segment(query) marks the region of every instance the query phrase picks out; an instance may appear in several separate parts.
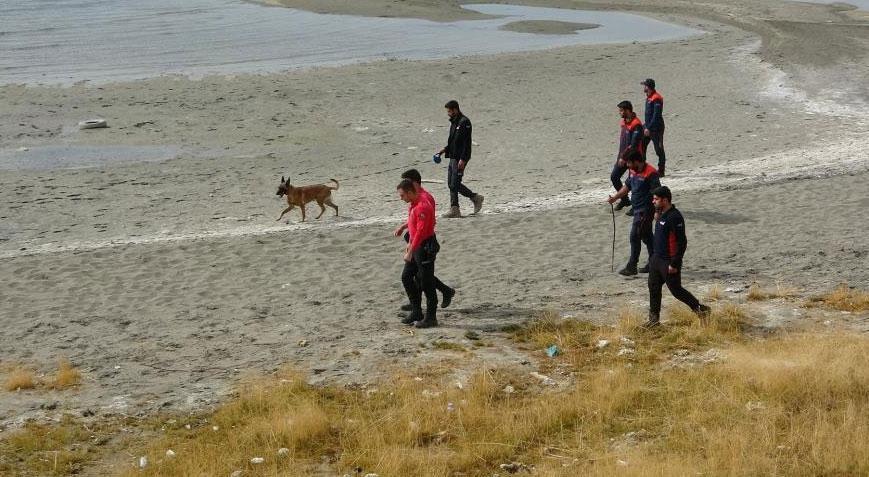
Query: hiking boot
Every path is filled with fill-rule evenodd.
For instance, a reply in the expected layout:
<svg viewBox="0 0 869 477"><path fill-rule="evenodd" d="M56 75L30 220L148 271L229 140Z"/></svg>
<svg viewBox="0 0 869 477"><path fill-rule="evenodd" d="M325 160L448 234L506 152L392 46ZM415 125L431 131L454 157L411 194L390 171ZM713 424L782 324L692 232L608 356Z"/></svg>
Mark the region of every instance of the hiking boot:
<svg viewBox="0 0 869 477"><path fill-rule="evenodd" d="M702 319L708 318L711 314L711 310L712 311L710 307L706 305L700 304L697 308L693 310L698 316Z"/></svg>
<svg viewBox="0 0 869 477"><path fill-rule="evenodd" d="M652 329L660 326L659 315L650 312L648 320L641 325L640 326L645 329Z"/></svg>
<svg viewBox="0 0 869 477"><path fill-rule="evenodd" d="M413 308L411 304L410 303L406 303L400 307L400 310L403 311L407 312L412 311Z"/></svg>
<svg viewBox="0 0 869 477"><path fill-rule="evenodd" d="M452 298L454 297L456 293L455 289L450 289L445 293L443 293L442 299L440 304L441 308L447 308L451 303Z"/></svg>
<svg viewBox="0 0 869 477"><path fill-rule="evenodd" d="M633 216L634 214L634 210L632 206L630 209L625 212L625 215L628 216Z"/></svg>
<svg viewBox="0 0 869 477"><path fill-rule="evenodd" d="M420 306L412 302L410 305L412 311L408 314L401 321L401 323L407 325L413 325L417 321L423 319L422 311Z"/></svg>
<svg viewBox="0 0 869 477"><path fill-rule="evenodd" d="M449 212L448 212L442 215L442 218L460 218L462 217L459 206L451 206Z"/></svg>
<svg viewBox="0 0 869 477"><path fill-rule="evenodd" d="M429 328L438 326L438 322L436 318L436 308L429 311L428 309L426 312L425 318L419 321L417 321L412 325L416 328Z"/></svg>
<svg viewBox="0 0 869 477"><path fill-rule="evenodd" d="M474 206L474 209L473 214L477 214L482 208L484 198L483 196L479 194L475 194L474 198L471 200Z"/></svg>
<svg viewBox="0 0 869 477"><path fill-rule="evenodd" d="M630 276L637 275L638 273L636 266L637 265L633 265L629 264L624 267L618 271L619 274L625 276Z"/></svg>
<svg viewBox="0 0 869 477"><path fill-rule="evenodd" d="M616 212L621 210L625 207L631 204L628 198L622 198L619 203L616 204L615 208Z"/></svg>
<svg viewBox="0 0 869 477"><path fill-rule="evenodd" d="M649 265L648 263L638 269L638 272L641 273L649 273Z"/></svg>

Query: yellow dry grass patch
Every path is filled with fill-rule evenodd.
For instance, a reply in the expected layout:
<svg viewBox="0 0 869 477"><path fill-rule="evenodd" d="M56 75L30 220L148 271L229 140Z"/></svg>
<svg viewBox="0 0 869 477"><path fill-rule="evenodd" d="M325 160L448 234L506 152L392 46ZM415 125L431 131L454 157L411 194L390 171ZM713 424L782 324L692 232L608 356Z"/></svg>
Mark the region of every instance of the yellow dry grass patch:
<svg viewBox="0 0 869 477"><path fill-rule="evenodd" d="M242 387L239 398L208 417L207 425L170 429L145 451L151 463L145 470L130 470L127 475L228 475L239 469L250 475L311 475L352 473L356 467L384 476L440 476L505 474L498 465L516 461L535 466L537 475L558 476L593 475L866 475L869 471L869 339L858 335L813 334L783 335L762 340L749 339L741 332L748 319L740 307L724 303L704 322L674 306L664 327L648 331L630 327L641 314L625 311L617 327L600 327L547 314L516 331L516 339L546 362L572 371L571 376L550 374L563 384L553 387L513 370L481 369L460 389L435 374L399 375L373 389L308 386L301 375L286 371ZM551 360L539 350L556 343L563 353ZM164 458L169 447L178 454L173 460ZM264 457L263 464L251 464L251 457ZM611 340L610 346L597 347L600 339ZM287 455L277 455L278 448L288 448ZM628 346L634 353L619 353Z"/></svg>
<svg viewBox="0 0 869 477"><path fill-rule="evenodd" d="M826 294L813 298L809 301L809 305L823 305L838 310L843 311L856 312L869 311L869 292L851 288L846 284L842 284L834 290Z"/></svg>
<svg viewBox="0 0 869 477"><path fill-rule="evenodd" d="M21 367L16 367L9 372L4 382L4 388L8 391L16 391L20 390L31 389L35 387L37 383L35 375L31 370Z"/></svg>
<svg viewBox="0 0 869 477"><path fill-rule="evenodd" d="M763 288L755 282L749 288L747 295L747 299L750 301L760 301L781 298L787 299L797 297L800 291L795 288L779 284L774 288Z"/></svg>
<svg viewBox="0 0 869 477"><path fill-rule="evenodd" d="M56 389L62 389L72 387L78 385L81 380L81 374L68 360L64 359L59 362L58 366L58 370L53 381L52 386Z"/></svg>

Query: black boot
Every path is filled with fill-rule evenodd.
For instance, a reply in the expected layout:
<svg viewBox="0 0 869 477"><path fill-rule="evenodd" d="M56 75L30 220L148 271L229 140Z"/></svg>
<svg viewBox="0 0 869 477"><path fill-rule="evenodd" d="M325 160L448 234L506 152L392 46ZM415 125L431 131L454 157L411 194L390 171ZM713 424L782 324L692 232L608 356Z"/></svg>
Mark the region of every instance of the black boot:
<svg viewBox="0 0 869 477"><path fill-rule="evenodd" d="M649 265L647 262L645 265L639 268L638 272L641 273L649 273Z"/></svg>
<svg viewBox="0 0 869 477"><path fill-rule="evenodd" d="M410 305L411 305L411 311L405 318L401 320L401 323L408 325L412 325L419 320L423 319L421 304L419 301L412 301Z"/></svg>
<svg viewBox="0 0 869 477"><path fill-rule="evenodd" d="M618 271L619 274L625 276L630 276L637 275L638 271L637 270L636 264L627 264L626 266Z"/></svg>
<svg viewBox="0 0 869 477"><path fill-rule="evenodd" d="M440 304L441 308L447 308L451 303L451 301L455 295L456 292L455 289L449 289L447 292L443 293L442 299Z"/></svg>
<svg viewBox="0 0 869 477"><path fill-rule="evenodd" d="M429 328L438 326L438 322L436 318L436 307L429 307L426 311L425 317L423 320L415 322L413 325L417 328Z"/></svg>
<svg viewBox="0 0 869 477"><path fill-rule="evenodd" d="M641 327L648 329L654 328L660 325L659 313L651 312L650 310L648 319Z"/></svg>
<svg viewBox="0 0 869 477"><path fill-rule="evenodd" d="M707 317L708 319L711 314L711 308L708 306L701 304L697 306L697 308L693 310L701 319L706 319Z"/></svg>

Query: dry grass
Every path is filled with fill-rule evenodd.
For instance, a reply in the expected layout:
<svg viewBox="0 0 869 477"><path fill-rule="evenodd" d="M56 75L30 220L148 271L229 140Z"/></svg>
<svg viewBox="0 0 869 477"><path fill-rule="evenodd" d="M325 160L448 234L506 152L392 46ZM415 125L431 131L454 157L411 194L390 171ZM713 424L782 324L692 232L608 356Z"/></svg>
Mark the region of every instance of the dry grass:
<svg viewBox="0 0 869 477"><path fill-rule="evenodd" d="M753 283L749 288L747 295L747 299L750 301L760 301L781 298L786 299L798 297L800 291L795 288L786 286L779 284L775 288L767 289L760 287L757 283Z"/></svg>
<svg viewBox="0 0 869 477"><path fill-rule="evenodd" d="M0 441L0 475L36 476L55 475L71 475L81 472L88 462L98 457L104 450L104 446L109 440L104 430L92 424L90 428L65 415L58 423L50 426L42 424L30 423Z"/></svg>
<svg viewBox="0 0 869 477"><path fill-rule="evenodd" d="M722 299L723 293L721 286L717 284L712 284L714 285L710 286L706 294L706 301L712 302L716 302Z"/></svg>
<svg viewBox="0 0 869 477"><path fill-rule="evenodd" d="M35 375L31 370L22 367L18 367L9 372L4 383L4 388L8 391L15 391L34 388L37 383Z"/></svg>
<svg viewBox="0 0 869 477"><path fill-rule="evenodd" d="M784 335L760 341L746 338L740 331L747 319L740 307L724 303L704 323L680 307L674 307L665 326L645 332L631 326L641 314L623 311L619 326L602 328L548 314L516 331L516 339L542 356L542 347L557 343L563 354L547 361L574 369L573 381L559 388L543 386L535 379L502 370L481 369L459 390L446 377L401 375L377 389L357 390L309 387L300 375L287 371L243 386L239 398L220 409L202 426L171 428L145 451L151 463L144 471L130 470L127 475L228 475L238 469L254 475L311 475L319 472L350 473L356 467L385 476L421 475L439 477L500 474L499 464L516 461L536 466L538 475L557 476L592 475L866 475L869 469L869 344L866 337L854 335ZM723 350L724 359L694 366L680 366L675 357L701 356L712 347ZM632 346L636 353L619 355L622 346ZM611 346L596 347L600 338L612 339ZM173 460L164 458L169 447L178 454ZM264 464L250 464L251 457L264 457ZM281 446L290 449L286 456L276 454Z"/></svg>
<svg viewBox="0 0 869 477"><path fill-rule="evenodd" d="M869 292L851 288L846 284L842 284L834 290L826 294L813 298L809 300L809 305L822 305L834 309L842 311L856 312L869 311Z"/></svg>
<svg viewBox="0 0 869 477"><path fill-rule="evenodd" d="M81 377L81 373L75 368L72 365L69 361L64 359L59 362L58 369L53 382L52 385L55 389L62 389L76 386L80 383Z"/></svg>

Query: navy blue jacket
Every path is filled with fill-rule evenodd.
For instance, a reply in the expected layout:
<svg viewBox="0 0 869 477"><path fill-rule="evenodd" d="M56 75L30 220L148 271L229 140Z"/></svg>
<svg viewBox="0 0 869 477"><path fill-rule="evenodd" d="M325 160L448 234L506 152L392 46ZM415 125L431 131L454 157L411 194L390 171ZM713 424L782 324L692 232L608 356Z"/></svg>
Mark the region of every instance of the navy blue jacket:
<svg viewBox="0 0 869 477"><path fill-rule="evenodd" d="M625 183L631 194L631 204L635 211L641 211L650 210L652 206L652 191L661 186L658 171L647 162L644 169L638 173L631 170Z"/></svg>
<svg viewBox="0 0 869 477"><path fill-rule="evenodd" d="M677 269L681 269L683 256L687 247L687 238L685 230L685 223L682 215L674 205L655 222L655 228L653 238L653 255L664 260L669 260L669 264Z"/></svg>
<svg viewBox="0 0 869 477"><path fill-rule="evenodd" d="M663 110L663 97L655 90L652 94L647 96L645 104L645 128L651 131L660 131L664 129Z"/></svg>

